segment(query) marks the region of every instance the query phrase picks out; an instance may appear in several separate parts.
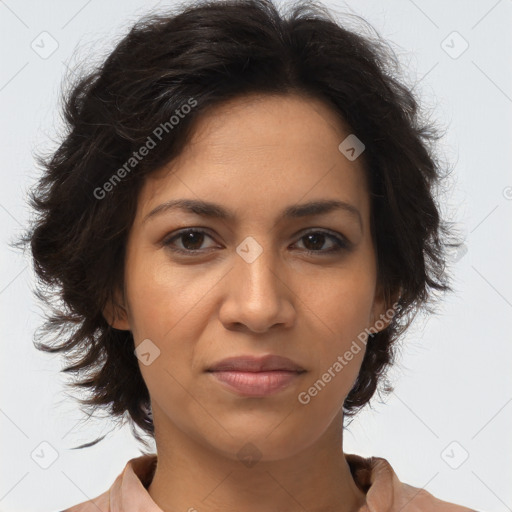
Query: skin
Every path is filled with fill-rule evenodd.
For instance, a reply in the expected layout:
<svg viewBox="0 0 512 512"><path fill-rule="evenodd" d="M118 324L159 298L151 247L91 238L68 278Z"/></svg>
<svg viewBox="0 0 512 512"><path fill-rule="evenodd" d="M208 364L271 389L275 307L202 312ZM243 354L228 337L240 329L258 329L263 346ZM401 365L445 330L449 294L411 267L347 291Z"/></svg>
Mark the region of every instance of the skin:
<svg viewBox="0 0 512 512"><path fill-rule="evenodd" d="M298 401L299 393L310 388L365 329L371 326L387 309L377 283L376 258L370 230L370 203L362 156L350 162L337 147L351 132L323 102L293 95L281 96L253 95L223 103L202 116L181 156L147 178L140 194L136 216L128 238L124 289L119 299L123 309L114 319L110 309L104 313L115 328L132 330L136 346L148 338L161 352L149 365L138 363L151 397L159 462L148 493L162 510L233 511L357 511L366 498L356 486L343 453L342 404L357 378L366 346L305 406ZM242 397L222 387L205 369L228 356L255 355L277 354L288 357L307 370L282 391L267 397ZM150 211L166 201L180 198L210 200L234 212L235 220L209 218L175 209L143 220ZM342 200L357 208L359 216L340 210L311 217L283 220L279 216L284 207L324 199ZM172 247L199 251L189 256L176 254L162 243L182 228L201 228L208 232L192 241L183 236L174 239ZM250 264L235 249L250 235L264 251ZM329 236L311 241L305 235L327 229L349 241L350 246L336 253L326 252L337 245ZM257 448L259 460L249 468L236 455L248 442Z"/></svg>

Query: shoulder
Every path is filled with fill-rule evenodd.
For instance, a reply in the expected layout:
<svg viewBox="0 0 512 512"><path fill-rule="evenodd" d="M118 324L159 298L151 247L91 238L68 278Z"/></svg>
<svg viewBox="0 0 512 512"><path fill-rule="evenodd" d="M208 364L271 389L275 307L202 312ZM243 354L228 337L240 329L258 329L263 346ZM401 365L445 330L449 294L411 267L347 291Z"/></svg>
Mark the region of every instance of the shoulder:
<svg viewBox="0 0 512 512"><path fill-rule="evenodd" d="M345 454L348 463L354 480L358 486L366 495L366 506L369 511L382 512L397 510L404 512L477 512L470 508L441 500L424 489L415 487L400 481L392 466L386 459L379 457L370 457L366 458L353 454Z"/></svg>
<svg viewBox="0 0 512 512"><path fill-rule="evenodd" d="M125 510L134 504L146 500L149 496L146 497L147 492L145 489L150 482L156 467L157 454L146 454L131 459L125 464L124 468L107 491L93 499L88 500L73 506L61 512L115 512Z"/></svg>
<svg viewBox="0 0 512 512"><path fill-rule="evenodd" d="M401 509L403 507L404 512L428 512L432 511L439 512L476 512L475 510L458 504L441 500L422 488L418 488L402 482L400 484L399 498L397 495L397 503Z"/></svg>
<svg viewBox="0 0 512 512"><path fill-rule="evenodd" d="M110 512L110 490L107 491L95 498L75 505L60 512Z"/></svg>

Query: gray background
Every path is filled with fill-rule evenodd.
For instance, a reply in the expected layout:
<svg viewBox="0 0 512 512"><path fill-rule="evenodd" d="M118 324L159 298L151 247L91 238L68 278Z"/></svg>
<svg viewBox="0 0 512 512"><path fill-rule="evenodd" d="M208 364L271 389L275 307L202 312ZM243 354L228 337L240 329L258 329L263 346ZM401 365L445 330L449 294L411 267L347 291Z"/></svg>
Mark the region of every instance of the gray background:
<svg viewBox="0 0 512 512"><path fill-rule="evenodd" d="M449 129L440 148L455 170L444 201L446 215L457 223L466 237L466 251L454 255L455 292L446 298L437 316L419 320L401 345L400 359L390 376L396 391L380 404L377 396L345 432L345 452L386 457L402 481L426 489L439 498L490 512L512 511L512 388L510 323L512 310L510 217L512 208L511 138L512 88L512 0L452 1L388 0L385 4L375 1L325 2L335 13L352 12L368 20L393 46L404 67L407 81L421 97L424 108ZM116 431L107 420L86 423L76 404L65 394L60 358L38 353L31 339L43 313L31 294L34 281L29 260L6 245L21 232L27 220L26 191L38 176L32 152L54 150L60 124L57 102L63 75L78 62L101 59L135 19L155 6L166 6L168 2L73 0L47 2L0 0L0 104L2 112L0 214L2 241L0 274L1 364L1 444L0 511L57 511L105 492L128 460L140 453L127 427ZM85 450L68 449L112 431L111 435L99 445ZM53 449L58 457L46 470L40 466L52 461Z"/></svg>

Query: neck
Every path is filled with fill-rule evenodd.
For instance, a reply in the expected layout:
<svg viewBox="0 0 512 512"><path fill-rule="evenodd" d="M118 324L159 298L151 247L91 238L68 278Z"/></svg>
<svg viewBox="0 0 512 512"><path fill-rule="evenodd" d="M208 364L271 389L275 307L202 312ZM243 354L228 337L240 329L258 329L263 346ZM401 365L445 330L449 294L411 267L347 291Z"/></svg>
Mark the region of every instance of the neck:
<svg viewBox="0 0 512 512"><path fill-rule="evenodd" d="M324 434L312 445L284 459L272 460L263 456L258 460L259 454L255 451L251 461L251 448L246 446L249 457L244 463L235 457L225 455L211 447L199 443L175 427L157 408L153 407L153 412L158 460L154 476L148 490L152 499L164 511L179 510L192 512L237 511L251 512L270 511L293 512L306 510L310 512L356 512L365 503L365 495L355 484L342 449L342 414L338 415Z"/></svg>

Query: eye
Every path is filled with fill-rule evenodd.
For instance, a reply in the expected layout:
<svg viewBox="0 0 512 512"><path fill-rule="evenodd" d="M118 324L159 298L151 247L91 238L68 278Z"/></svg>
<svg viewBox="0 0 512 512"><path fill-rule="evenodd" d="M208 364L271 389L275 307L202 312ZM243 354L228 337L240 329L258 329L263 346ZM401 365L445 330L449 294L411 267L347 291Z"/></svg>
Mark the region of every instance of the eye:
<svg viewBox="0 0 512 512"><path fill-rule="evenodd" d="M300 237L299 242L304 241L305 249L306 254L321 255L326 255L350 249L350 243L344 236L321 230L312 230ZM188 228L178 232L163 240L162 244L174 252L191 256L206 251L202 246L206 238L214 239L207 232L201 229L193 228ZM322 249L327 241L331 241L331 247L328 249ZM181 247L176 246L175 241L180 242Z"/></svg>
<svg viewBox="0 0 512 512"><path fill-rule="evenodd" d="M167 246L174 252L185 254L190 254L203 251L200 249L205 237L212 238L205 231L197 229L186 229L179 232L173 236L164 240L163 245ZM182 248L174 246L173 243L176 240L181 240Z"/></svg>
<svg viewBox="0 0 512 512"><path fill-rule="evenodd" d="M348 249L350 244L345 238L340 235L331 234L330 232L315 230L307 233L300 238L300 241L305 240L306 252L309 254L317 254L322 255L336 253ZM332 245L330 249L324 250L320 249L325 245L326 240L330 240Z"/></svg>

